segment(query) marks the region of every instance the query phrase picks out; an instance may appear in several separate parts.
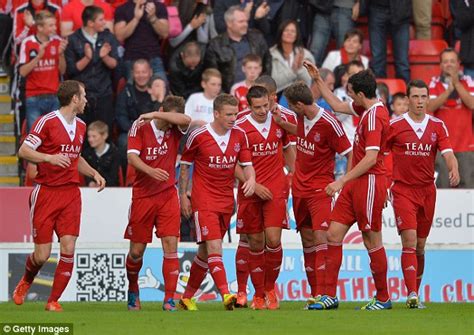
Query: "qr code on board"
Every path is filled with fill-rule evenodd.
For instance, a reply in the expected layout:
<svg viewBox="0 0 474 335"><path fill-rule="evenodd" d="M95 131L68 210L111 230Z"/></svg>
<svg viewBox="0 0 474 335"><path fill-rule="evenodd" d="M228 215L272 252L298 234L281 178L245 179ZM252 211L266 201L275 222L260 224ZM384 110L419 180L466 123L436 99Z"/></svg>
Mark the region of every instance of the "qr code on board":
<svg viewBox="0 0 474 335"><path fill-rule="evenodd" d="M90 253L80 253L76 255L77 287L77 293L76 297L77 301L126 301L126 275L125 262L126 254Z"/></svg>

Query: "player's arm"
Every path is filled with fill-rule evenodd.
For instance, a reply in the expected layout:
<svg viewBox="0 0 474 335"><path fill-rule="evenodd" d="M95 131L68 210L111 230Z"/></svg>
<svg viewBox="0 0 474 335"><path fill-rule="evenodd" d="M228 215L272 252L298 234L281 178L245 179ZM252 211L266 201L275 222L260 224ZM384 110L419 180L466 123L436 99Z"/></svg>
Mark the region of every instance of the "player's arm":
<svg viewBox="0 0 474 335"><path fill-rule="evenodd" d="M352 180L357 178L365 173L372 167L376 164L378 154L378 150L367 150L364 157L354 168L349 171L342 177L336 181L328 185L325 190L328 195L333 196L348 182Z"/></svg>
<svg viewBox="0 0 474 335"><path fill-rule="evenodd" d="M274 121L288 133L293 135L297 135L297 125L287 121L286 119L282 117L280 109L275 105L275 107L271 111L273 118Z"/></svg>
<svg viewBox="0 0 474 335"><path fill-rule="evenodd" d="M271 192L268 188L261 184L257 183L255 183L255 188L254 193L263 200L269 200L273 199L273 196ZM235 171L235 175L236 179L242 184L246 184L245 183L247 180L244 170L240 165L236 165Z"/></svg>
<svg viewBox="0 0 474 335"><path fill-rule="evenodd" d="M445 161L449 172L449 179L450 185L451 187L455 187L459 184L460 180L460 178L457 159L452 151L447 151L449 152L445 152L442 156Z"/></svg>
<svg viewBox="0 0 474 335"><path fill-rule="evenodd" d="M253 195L255 191L256 185L256 176L255 171L252 165L247 165L243 167L243 170L246 181L242 186L242 189L245 197L249 197Z"/></svg>
<svg viewBox="0 0 474 335"><path fill-rule="evenodd" d="M289 171L289 173L293 174L295 170L296 152L295 146L290 143L285 149L284 147L283 153L286 167L287 166Z"/></svg>
<svg viewBox="0 0 474 335"><path fill-rule="evenodd" d="M180 168L180 172L178 184L179 188L179 192L181 212L183 216L189 219L192 214L192 208L190 200L187 193L188 188L189 184L189 169L190 165L181 163Z"/></svg>
<svg viewBox="0 0 474 335"><path fill-rule="evenodd" d="M47 163L64 168L68 168L71 163L69 157L60 154L52 155L39 152L34 149L28 145L26 140L21 146L18 152L19 158L24 159L32 163Z"/></svg>
<svg viewBox="0 0 474 335"><path fill-rule="evenodd" d="M146 174L152 178L163 182L169 180L169 173L165 170L158 168L154 168L144 163L137 153L133 152L130 152L131 150L127 154L127 159L129 164L137 170L141 172Z"/></svg>
<svg viewBox="0 0 474 335"><path fill-rule="evenodd" d="M98 186L98 192L102 191L105 187L106 186L106 182L104 178L99 174L99 172L92 168L85 159L81 156L80 155L78 162L78 169L79 173L88 177L92 178Z"/></svg>
<svg viewBox="0 0 474 335"><path fill-rule="evenodd" d="M346 171L347 171L346 173L350 171L352 168L352 158L353 154L352 150L346 154L345 155L345 156L347 159Z"/></svg>
<svg viewBox="0 0 474 335"><path fill-rule="evenodd" d="M192 120L188 115L182 113L172 112L163 112L161 107L159 111L142 114L139 118L139 122L144 121L149 121L155 119L164 121L168 123L176 125L183 129L188 128Z"/></svg>
<svg viewBox="0 0 474 335"><path fill-rule="evenodd" d="M347 114L354 115L354 113L349 103L346 103L342 101L331 91L323 80L320 75L319 70L316 65L306 60L303 63L303 64L312 79L313 79L321 93L322 96L335 112Z"/></svg>

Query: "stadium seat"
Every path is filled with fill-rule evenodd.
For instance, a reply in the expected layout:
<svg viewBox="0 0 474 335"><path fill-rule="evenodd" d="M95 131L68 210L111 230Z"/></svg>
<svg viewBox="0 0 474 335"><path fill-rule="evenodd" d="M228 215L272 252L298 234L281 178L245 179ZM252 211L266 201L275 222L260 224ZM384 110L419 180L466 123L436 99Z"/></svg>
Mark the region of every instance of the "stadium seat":
<svg viewBox="0 0 474 335"><path fill-rule="evenodd" d="M390 95L392 95L396 93L401 92L405 93L406 91L406 85L404 81L400 79L392 79L378 78L377 81L379 83L384 83L388 86Z"/></svg>

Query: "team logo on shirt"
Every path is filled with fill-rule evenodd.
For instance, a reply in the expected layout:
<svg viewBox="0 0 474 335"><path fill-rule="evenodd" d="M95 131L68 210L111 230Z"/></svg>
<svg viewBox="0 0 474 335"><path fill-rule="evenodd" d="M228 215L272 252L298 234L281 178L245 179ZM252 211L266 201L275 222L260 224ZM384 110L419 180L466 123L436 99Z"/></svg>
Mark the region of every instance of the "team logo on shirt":
<svg viewBox="0 0 474 335"><path fill-rule="evenodd" d="M315 142L319 142L320 140L320 133L316 132L314 136L314 140Z"/></svg>
<svg viewBox="0 0 474 335"><path fill-rule="evenodd" d="M235 143L234 146L234 151L238 153L239 152L241 148L240 143Z"/></svg>
<svg viewBox="0 0 474 335"><path fill-rule="evenodd" d="M38 55L38 51L33 49L34 50L31 50L29 54L30 58L30 59L34 58Z"/></svg>
<svg viewBox="0 0 474 335"><path fill-rule="evenodd" d="M282 137L282 133L281 129L277 129L276 132L276 134L277 138L281 138Z"/></svg>
<svg viewBox="0 0 474 335"><path fill-rule="evenodd" d="M209 228L208 230L207 226L203 226L201 230L202 230L202 234L205 236L207 236L209 232Z"/></svg>
<svg viewBox="0 0 474 335"><path fill-rule="evenodd" d="M52 56L53 55L54 57L54 54L55 56L57 51L55 46L52 46L50 50Z"/></svg>
<svg viewBox="0 0 474 335"><path fill-rule="evenodd" d="M433 132L431 135L431 140L432 142L436 142L437 138L437 134Z"/></svg>

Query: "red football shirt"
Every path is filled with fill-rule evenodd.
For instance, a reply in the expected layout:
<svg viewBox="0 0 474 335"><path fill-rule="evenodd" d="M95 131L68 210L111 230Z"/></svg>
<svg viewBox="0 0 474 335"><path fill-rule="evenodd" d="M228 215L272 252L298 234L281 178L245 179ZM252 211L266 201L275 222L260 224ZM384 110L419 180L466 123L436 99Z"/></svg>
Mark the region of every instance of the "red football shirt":
<svg viewBox="0 0 474 335"><path fill-rule="evenodd" d="M387 144L388 149L392 151L393 159L393 172L392 177L393 181L402 183L411 186L425 186L434 182L434 171L436 155L438 150L443 154L447 152L453 151L444 122L432 116L426 115L424 119L421 123L417 123L411 119L407 112L406 113L390 121L390 129Z"/></svg>
<svg viewBox="0 0 474 335"><path fill-rule="evenodd" d="M33 149L39 152L52 155L58 154L62 154L69 157L71 161L71 165L67 168L52 165L48 163L38 163L38 173L35 179L36 183L48 186L60 186L74 184L79 184L78 160L81 154L86 128L86 124L80 119L76 117L72 124L68 124L58 110L47 114L37 120L34 124L30 133L26 138L24 143Z"/></svg>
<svg viewBox="0 0 474 335"><path fill-rule="evenodd" d="M36 96L42 94L56 94L59 86L60 73L59 68L59 48L61 39L58 35L51 38L45 50L44 56L39 61L36 66L26 77L26 89L25 91L26 97ZM32 35L23 40L20 51L20 65L28 63L38 55L40 44L41 44L35 35Z"/></svg>
<svg viewBox="0 0 474 335"><path fill-rule="evenodd" d="M183 155L181 159L181 164L191 165L194 161L194 169L192 179L192 195L191 199L192 203L193 211L204 210L225 213L232 213L234 205L234 195L233 191L235 166L237 162L243 166L252 165L252 159L248 144L248 139L243 130L237 127L232 128L223 136L218 135L213 129L210 124L204 126L193 131L188 138Z"/></svg>
<svg viewBox="0 0 474 335"><path fill-rule="evenodd" d="M292 183L292 190L293 196L300 197L309 197L313 195L316 190L322 190L330 183L334 181L335 154L344 155L351 151L351 145L344 131L341 123L330 113L320 107L318 113L312 120L308 120L305 116L298 116L295 171Z"/></svg>
<svg viewBox="0 0 474 335"><path fill-rule="evenodd" d="M63 7L61 18L62 22L73 22L73 31L75 31L80 28L81 28L83 24L82 19L82 13L85 7L81 0L74 0L69 3ZM94 0L93 5L101 8L104 12L104 17L106 21L113 21L114 17L114 10L112 6L105 2L100 0Z"/></svg>
<svg viewBox="0 0 474 335"><path fill-rule="evenodd" d="M473 111L464 104L456 91L455 91L441 107L434 112L434 116L442 120L450 133L450 138L454 152L459 152L474 151ZM440 79L440 77L434 77L429 86L430 99L434 99L444 92L447 88L447 84L443 84ZM468 76L463 76L460 81L466 90L472 95L474 95L474 80Z"/></svg>
<svg viewBox="0 0 474 335"><path fill-rule="evenodd" d="M157 128L154 122L148 123L138 127L136 120L129 131L128 140L128 149L127 153L136 153L144 163L153 168L159 168L169 172L169 179L164 182L159 181L142 172L137 170L135 180L133 184L132 193L132 198L141 198L150 196L164 191L175 185L175 168L179 145L181 139L183 134L176 125L166 131L163 131Z"/></svg>
<svg viewBox="0 0 474 335"><path fill-rule="evenodd" d="M361 116L359 123L356 130L353 147L353 152L352 167L355 167L364 157L367 150L378 150L377 163L364 174L386 174L386 170L384 164L384 153L386 150L386 143L389 127L389 112L380 100L367 110L360 106L355 105L353 101L350 105L353 112L356 116Z"/></svg>
<svg viewBox="0 0 474 335"><path fill-rule="evenodd" d="M256 182L265 186L272 192L274 198L280 198L287 199L289 191L289 185L283 170L284 164L283 149L290 145L290 141L286 131L274 122L271 113L268 113L265 123L259 123L253 119L250 114L237 121L236 125L245 131L247 136L252 157L252 164L256 173ZM240 187L239 188L238 197L239 201L262 201L256 194L246 199Z"/></svg>

